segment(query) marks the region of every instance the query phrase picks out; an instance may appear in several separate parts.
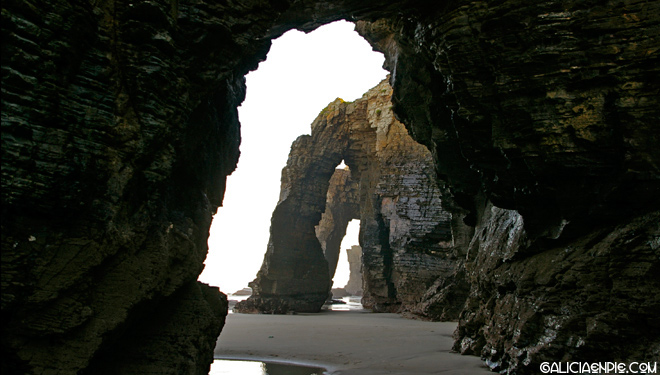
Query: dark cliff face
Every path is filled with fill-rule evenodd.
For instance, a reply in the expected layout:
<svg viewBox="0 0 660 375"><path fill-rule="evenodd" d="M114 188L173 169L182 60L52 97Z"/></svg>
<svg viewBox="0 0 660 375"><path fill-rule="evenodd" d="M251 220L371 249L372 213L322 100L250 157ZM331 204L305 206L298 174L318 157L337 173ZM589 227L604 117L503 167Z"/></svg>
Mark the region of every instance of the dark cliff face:
<svg viewBox="0 0 660 375"><path fill-rule="evenodd" d="M2 6L2 370L26 373L94 373L120 358L129 366L115 373L130 373L146 358L130 358L120 349L142 330L169 337L169 342L151 339L154 353L173 343L165 322L190 323L190 332L205 332L201 341L175 335L185 348L155 368L182 366L187 373L204 373L226 308L220 293L194 282L202 267L211 217L222 200L225 177L235 166L240 138L235 108L244 96L243 75L264 58L271 39L293 27L308 30L336 19L362 20L360 32L386 55L393 80L395 111L413 137L431 149L438 179L448 184L447 208L466 213L465 222L477 228L466 267L472 290L458 329L460 346L522 374L540 359L621 358L634 360L659 354L658 251L659 169L659 30L659 2L507 1L492 3L458 1L449 3L356 1L244 2L233 6L225 2L110 1L84 2L8 0ZM182 315L162 315L167 306L180 306ZM620 350L621 342L636 342L640 349ZM547 267L549 260L572 265ZM504 249L488 256L501 243ZM582 302L569 304L579 294Z"/></svg>
<svg viewBox="0 0 660 375"><path fill-rule="evenodd" d="M525 217L527 233L535 237L557 237L564 229L577 231L625 216L633 216L657 207L658 167L654 165L660 154L656 149L659 135L653 124L658 121L657 98L658 83L648 79L658 74L657 40L647 36L657 30L658 4L624 3L590 7L582 3L545 2L541 5L512 1L492 6L474 3L436 11L408 22L400 20L360 24L361 32L389 57L387 64L394 78L396 112L410 128L414 138L429 146L437 160L439 177L450 182L457 200L464 206L480 210L468 197L483 194L498 206L519 211Z"/></svg>
<svg viewBox="0 0 660 375"><path fill-rule="evenodd" d="M625 360L636 358L657 359L660 355L657 309L660 305L658 269L660 223L656 220L660 193L658 162L659 121L658 92L658 73L658 38L648 37L658 31L659 4L625 2L594 7L584 3L546 2L539 4L508 2L490 6L480 3L469 3L406 20L383 20L358 25L363 35L386 54L393 78L395 110L417 140L427 145L435 157L438 178L447 182L454 200L444 199L469 211L466 222L477 227L470 242L466 266L471 289L456 334L458 351L481 355L496 369L516 373L534 373L542 360L577 359L594 361L604 356Z"/></svg>
<svg viewBox="0 0 660 375"><path fill-rule="evenodd" d="M516 373L536 373L542 361L575 360L598 362L605 354L614 361L632 361L636 358L657 360L660 347L658 340L657 289L660 285L658 265L659 216L657 212L641 216L617 225L606 226L587 232L576 238L542 243L531 241L524 229L524 218L517 212L487 205L469 248L469 258L466 265L471 291L460 318L454 349L465 354L476 354L486 358L491 368Z"/></svg>

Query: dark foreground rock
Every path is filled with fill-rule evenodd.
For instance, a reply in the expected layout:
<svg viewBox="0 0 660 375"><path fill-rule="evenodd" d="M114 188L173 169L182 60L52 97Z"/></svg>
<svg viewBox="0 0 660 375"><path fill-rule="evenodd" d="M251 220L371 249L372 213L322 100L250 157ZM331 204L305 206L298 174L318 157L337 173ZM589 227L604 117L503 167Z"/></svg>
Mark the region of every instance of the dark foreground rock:
<svg viewBox="0 0 660 375"><path fill-rule="evenodd" d="M185 286L171 298L158 304L155 311L151 311L141 320L127 326L123 336L126 341L121 347L102 347L85 373L92 374L164 374L171 373L173 369L180 369L179 373L207 373L213 358L212 352L216 345L215 332L219 333L225 322L226 313L217 315L217 311L226 311L228 307L227 298L218 298L218 290L199 283L192 283ZM200 364L207 364L206 369Z"/></svg>
<svg viewBox="0 0 660 375"><path fill-rule="evenodd" d="M642 215L625 224L602 227L569 241L531 242L523 228L523 218L516 212L490 206L486 211L488 225L476 228L481 234L474 237L469 253L476 258L468 264L468 274L472 289L461 318L454 349L465 354L475 354L487 357L494 369L508 368L510 372L537 369L542 362L579 358L583 361L600 362L604 352L611 353L608 360L623 362L638 358L642 361L656 361L660 352L657 331L660 326L660 318L655 312L660 303L660 298L655 291L660 289L657 261L660 248L660 212ZM630 302L630 295L638 295L635 303Z"/></svg>

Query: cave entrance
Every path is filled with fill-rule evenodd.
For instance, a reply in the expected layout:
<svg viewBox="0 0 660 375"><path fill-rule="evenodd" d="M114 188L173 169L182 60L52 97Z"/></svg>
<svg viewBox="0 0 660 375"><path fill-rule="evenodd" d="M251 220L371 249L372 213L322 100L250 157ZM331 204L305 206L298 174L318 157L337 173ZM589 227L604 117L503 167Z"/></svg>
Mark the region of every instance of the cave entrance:
<svg viewBox="0 0 660 375"><path fill-rule="evenodd" d="M387 72L381 68L384 61L383 55L372 51L371 46L354 31L354 23L339 21L321 27L307 34L295 30L289 31L274 41L266 60L260 64L259 68L246 76L247 96L239 110L241 126L241 155L237 170L228 177L224 203L215 216L210 230L209 249L204 271L199 277L200 281L219 287L226 294L246 288L261 266L268 241L271 215L279 196L281 171L286 162L292 141L301 134L310 133L310 123L326 105L338 97L348 100L356 99L384 78Z"/></svg>

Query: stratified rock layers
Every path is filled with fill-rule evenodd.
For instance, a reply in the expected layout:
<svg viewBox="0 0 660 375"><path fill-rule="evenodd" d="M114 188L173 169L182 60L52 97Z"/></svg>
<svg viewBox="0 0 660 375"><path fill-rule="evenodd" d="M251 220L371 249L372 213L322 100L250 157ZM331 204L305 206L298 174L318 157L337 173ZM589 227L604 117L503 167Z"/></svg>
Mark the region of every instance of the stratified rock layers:
<svg viewBox="0 0 660 375"><path fill-rule="evenodd" d="M510 373L537 373L539 360L626 359L657 358L660 353L658 235L660 140L660 79L660 3L656 1L589 2L576 0L475 2L399 1L253 1L229 2L104 1L86 2L6 0L2 6L2 373L92 373L110 363L134 338L130 332L181 324L211 341L220 329L224 307L220 293L196 284L204 299L191 286L202 268L211 216L222 200L225 177L234 168L240 140L236 110L244 95L244 74L264 58L271 39L294 27L306 30L340 18L359 20L360 32L385 54L392 77L394 109L414 139L426 145L433 155L436 177L443 181L443 204L476 229L474 240L469 229L455 232L453 238L471 244L465 270L471 290L456 338L463 351L478 353ZM211 355L206 344L172 335L161 343L179 347L181 356L173 359L180 373L204 373ZM196 326L191 314L167 315L160 306L184 305L207 316ZM443 280L427 288L425 309L434 310L434 299L446 291ZM132 360L149 363L156 352ZM361 223L372 228L378 221Z"/></svg>
<svg viewBox="0 0 660 375"><path fill-rule="evenodd" d="M330 279L335 271L340 244L350 220L359 218L364 282L363 305L378 311L397 311L410 308L419 302L426 289L438 278L451 274L461 264L453 246L450 214L441 207L440 192L433 176L433 162L427 149L411 139L403 125L395 119L391 109L391 87L384 81L355 102L347 103L337 99L322 111L312 125L311 136L301 136L293 143L287 164L283 171L280 200L272 216L271 237L261 270L251 285L256 294L237 306L236 311L286 312L291 311L318 311L328 296ZM350 170L334 169L343 159ZM316 227L317 238L309 236ZM463 300L451 301L461 307ZM310 300L315 300L315 307L310 308Z"/></svg>
<svg viewBox="0 0 660 375"><path fill-rule="evenodd" d="M656 311L660 310L660 257L658 211L660 204L660 130L660 80L660 68L658 56L660 24L660 3L622 2L593 7L583 2L535 4L511 1L496 4L468 3L437 11L431 10L413 22L384 20L359 24L360 32L386 54L388 69L396 73L393 83L395 110L415 138L431 149L439 178L447 183L450 193L443 195L443 204L466 208L465 222L476 227L470 243L466 266L471 289L456 332L456 350L483 356L493 368L513 374L537 373L542 361L576 360L595 361L602 357L628 361L660 358L660 322Z"/></svg>
<svg viewBox="0 0 660 375"><path fill-rule="evenodd" d="M7 1L2 8L2 372L25 374L92 374L110 367L120 374L139 369L154 373L169 373L174 367L187 374L208 373L214 341L221 329L227 309L224 295L216 289L196 282L207 253L206 240L213 213L222 200L226 175L233 170L238 156L239 134L236 107L243 99L243 75L233 73L240 57L225 52L244 48L225 43L223 57L200 67L195 54L215 53L205 45L217 36L185 3L175 10L152 2L130 4L123 2ZM139 331L154 339L143 343L133 335ZM129 347L144 349L141 358L124 350ZM266 50L264 43L246 47L245 51ZM170 358L154 358L171 353Z"/></svg>

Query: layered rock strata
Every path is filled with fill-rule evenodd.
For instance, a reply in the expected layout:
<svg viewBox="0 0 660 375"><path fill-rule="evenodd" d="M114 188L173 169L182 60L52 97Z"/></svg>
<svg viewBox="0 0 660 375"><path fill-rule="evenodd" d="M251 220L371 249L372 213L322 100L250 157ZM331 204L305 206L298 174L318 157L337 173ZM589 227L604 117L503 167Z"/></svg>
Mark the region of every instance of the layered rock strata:
<svg viewBox="0 0 660 375"><path fill-rule="evenodd" d="M118 353L133 340L132 332L152 326L156 333L167 322L192 325L210 339L218 333L223 312L222 295L209 289L207 318L196 328L191 314L169 315L158 306L192 306L196 289L190 287L202 268L211 216L222 200L225 176L235 167L239 140L236 108L244 94L243 75L264 58L271 39L294 27L305 31L340 18L358 21L361 33L386 55L396 112L413 137L431 149L437 178L447 183L442 202L451 210L465 210L465 221L477 229L466 268L472 289L456 337L464 351L480 354L508 373L536 373L539 360L631 359L658 358L658 255L657 212L660 208L659 95L660 4L656 1L587 2L578 0L534 2L507 0L498 2L376 1L179 2L155 1L6 1L2 4L2 372L76 374L105 367L107 353ZM190 352L174 360L182 373L203 373L211 353L202 343L179 345L188 339L171 336L165 342ZM554 264L562 250L574 265L565 271ZM130 361L149 363L154 356L146 355ZM458 236L471 242L469 229ZM442 294L443 283L433 286Z"/></svg>
<svg viewBox="0 0 660 375"><path fill-rule="evenodd" d="M660 3L609 3L593 7L581 2L531 4L520 2L507 2L498 4L464 3L448 9L426 9L429 13L412 21L381 21L358 24L363 35L386 54L388 69L395 73L393 99L396 111L415 139L428 146L434 156L438 177L451 189L442 202L468 210L465 222L476 227L475 236L470 242L466 268L471 289L456 332L456 350L481 355L495 369L508 373L536 373L542 361L574 360L593 361L605 357L627 361L660 358L660 333L656 311L660 308L658 268L659 257L657 212L660 206L660 179L657 124L660 119L658 80L648 81L648 77L660 74L657 51L660 41L652 36L659 31Z"/></svg>
<svg viewBox="0 0 660 375"><path fill-rule="evenodd" d="M318 311L329 294L329 279L334 275L342 238L351 219L360 219L360 241L362 249L363 305L376 311L396 311L410 309L421 300L425 290L438 278L445 278L463 265L452 238L452 216L441 207L441 194L433 176L433 162L427 149L413 141L402 124L395 119L391 109L391 89L386 80L351 104L338 99L327 106L313 123L311 135L301 136L293 143L287 164L283 171L280 200L272 216L271 237L261 270L251 285L256 294L236 307L236 311L283 312L294 311ZM350 170L334 169L343 159ZM443 302L461 306L464 300L457 300ZM316 237L309 236L316 226ZM313 299L315 307L309 308Z"/></svg>
<svg viewBox="0 0 660 375"><path fill-rule="evenodd" d="M206 373L212 360L213 343L222 326L227 305L218 289L195 283L207 252L206 240L212 215L222 200L225 178L234 168L238 155L239 134L236 107L243 99L244 87L242 75L248 70L239 54L267 50L268 42L244 47L228 42L218 49L206 48L211 39L215 45L220 30L207 27L206 20L220 8L199 14L190 3L175 7L154 2L125 2L3 1L2 31L2 373L75 374L112 368L127 374L138 368L164 374L176 367L183 373ZM161 337L143 345L135 341L137 331ZM201 65L196 55L220 52L218 59ZM123 351L130 346L147 350L141 358ZM116 359L136 362L117 368ZM178 353L170 358L154 358L165 353ZM241 15L241 9L226 14Z"/></svg>

